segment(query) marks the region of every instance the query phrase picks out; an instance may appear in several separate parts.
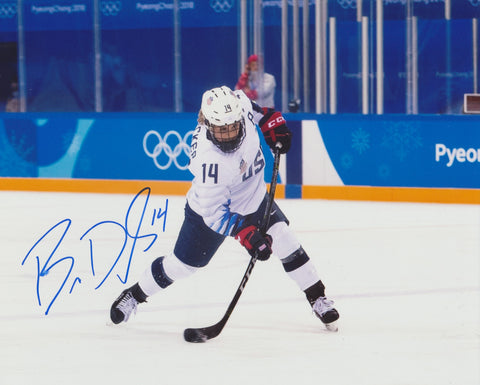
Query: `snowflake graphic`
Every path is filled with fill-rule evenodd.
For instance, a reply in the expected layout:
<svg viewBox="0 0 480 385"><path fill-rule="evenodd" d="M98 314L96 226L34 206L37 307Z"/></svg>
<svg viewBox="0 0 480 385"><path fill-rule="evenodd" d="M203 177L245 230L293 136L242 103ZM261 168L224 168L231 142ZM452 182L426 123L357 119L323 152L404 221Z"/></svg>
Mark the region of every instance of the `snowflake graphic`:
<svg viewBox="0 0 480 385"><path fill-rule="evenodd" d="M386 128L386 132L382 140L382 146L388 149L402 162L406 159L411 152L423 146L422 137L420 136L416 127L410 123L404 122L396 123L390 125Z"/></svg>
<svg viewBox="0 0 480 385"><path fill-rule="evenodd" d="M364 152L370 148L370 134L363 130L362 127L360 127L352 133L352 148L358 152L359 154L363 154Z"/></svg>

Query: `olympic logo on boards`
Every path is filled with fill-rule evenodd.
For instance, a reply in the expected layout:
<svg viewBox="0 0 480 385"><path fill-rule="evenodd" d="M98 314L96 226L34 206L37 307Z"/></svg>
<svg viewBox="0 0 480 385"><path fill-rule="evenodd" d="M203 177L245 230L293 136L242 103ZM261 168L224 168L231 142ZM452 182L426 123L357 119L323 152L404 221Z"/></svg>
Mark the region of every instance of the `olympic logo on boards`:
<svg viewBox="0 0 480 385"><path fill-rule="evenodd" d="M183 138L177 131L168 131L163 138L156 130L150 130L145 135L143 141L143 148L145 153L148 157L152 158L156 167L161 170L167 170L173 162L179 170L186 170L188 167L188 162L184 165L179 163L177 158L183 153L185 154L187 159L189 159L190 150L189 137L193 135L193 131L187 132ZM154 141L158 142L151 152L148 148L148 141L151 136ZM161 165L158 159L163 152L168 158L165 164ZM170 137L174 137L178 142L173 149L168 142Z"/></svg>
<svg viewBox="0 0 480 385"><path fill-rule="evenodd" d="M352 8L356 8L357 4L357 0L337 0L338 4L343 8L345 9Z"/></svg>
<svg viewBox="0 0 480 385"><path fill-rule="evenodd" d="M9 2L11 3L0 3L0 18L13 18L17 13L17 6L15 3Z"/></svg>
<svg viewBox="0 0 480 385"><path fill-rule="evenodd" d="M223 12L229 12L233 6L234 2L234 0L210 0L210 6L214 11L218 13Z"/></svg>
<svg viewBox="0 0 480 385"><path fill-rule="evenodd" d="M120 1L102 1L100 4L101 13L106 16L114 16L118 15L122 8L122 2Z"/></svg>

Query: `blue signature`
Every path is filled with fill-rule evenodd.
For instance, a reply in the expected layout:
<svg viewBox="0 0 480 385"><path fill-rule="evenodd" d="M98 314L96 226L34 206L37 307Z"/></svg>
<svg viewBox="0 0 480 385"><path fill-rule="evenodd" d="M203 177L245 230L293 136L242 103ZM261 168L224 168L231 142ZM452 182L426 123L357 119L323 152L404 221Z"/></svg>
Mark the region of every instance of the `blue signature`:
<svg viewBox="0 0 480 385"><path fill-rule="evenodd" d="M159 237L157 233L144 234L141 229L147 213L147 208L151 191L147 186L139 192L132 200L126 213L124 224L109 220L99 222L87 229L80 237L80 241L88 241L89 245L90 271L93 277L101 279L95 290L100 288L112 274L119 261L127 258L126 268L122 275L116 274L117 278L124 284L127 282L137 241L144 239L150 242L142 252L148 251ZM45 313L47 316L56 301L62 293L72 293L75 287L82 283L82 277L74 273L75 259L72 255L58 255L58 250L68 233L72 225L72 220L67 218L62 220L53 226L35 242L22 261L22 266L29 260L33 260L33 256L37 250L49 243L46 238L58 236L58 240L54 242L53 250L42 255L36 255L34 259L36 263L36 291L38 306L42 306L42 299L48 303ZM96 277L95 269L96 265L94 255L95 237L100 235L104 231L111 235L112 227L120 229L122 236L122 245L112 264L104 275ZM52 297L41 296L41 288L46 276L54 271L63 279L58 288L54 288ZM165 208L154 208L153 212L149 212L149 224L153 226L160 221L162 232L165 232L168 208L168 199L166 199ZM131 247L126 245L130 239Z"/></svg>

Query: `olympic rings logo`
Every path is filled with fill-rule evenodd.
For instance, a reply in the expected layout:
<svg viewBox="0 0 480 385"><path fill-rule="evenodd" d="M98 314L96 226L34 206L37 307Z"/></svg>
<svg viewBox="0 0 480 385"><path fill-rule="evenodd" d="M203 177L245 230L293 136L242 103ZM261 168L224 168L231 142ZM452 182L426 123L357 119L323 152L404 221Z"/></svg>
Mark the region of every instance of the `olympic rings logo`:
<svg viewBox="0 0 480 385"><path fill-rule="evenodd" d="M0 19L3 18L13 18L17 13L17 6L15 3L11 2L9 3L0 3Z"/></svg>
<svg viewBox="0 0 480 385"><path fill-rule="evenodd" d="M116 16L121 10L122 6L122 2L120 1L102 1L100 4L101 13L106 16Z"/></svg>
<svg viewBox="0 0 480 385"><path fill-rule="evenodd" d="M161 170L167 170L173 162L179 170L187 170L189 162L190 147L188 138L193 135L193 131L187 132L183 138L177 131L168 131L163 138L156 130L150 130L145 135L143 141L143 148L145 153L148 157L152 158L156 167ZM152 152L148 148L149 137L152 137L151 141L159 142L154 147ZM180 164L178 158L185 153L187 161L186 164ZM173 149L169 142L170 137L175 138L175 142L178 142ZM160 164L159 157L163 154L165 155L161 158L168 158L168 160L165 159L164 165Z"/></svg>
<svg viewBox="0 0 480 385"><path fill-rule="evenodd" d="M223 12L229 12L233 6L234 2L234 0L210 0L210 6L214 11L218 13Z"/></svg>
<svg viewBox="0 0 480 385"><path fill-rule="evenodd" d="M357 4L357 0L337 0L337 1L341 7L345 9L352 8L356 8Z"/></svg>

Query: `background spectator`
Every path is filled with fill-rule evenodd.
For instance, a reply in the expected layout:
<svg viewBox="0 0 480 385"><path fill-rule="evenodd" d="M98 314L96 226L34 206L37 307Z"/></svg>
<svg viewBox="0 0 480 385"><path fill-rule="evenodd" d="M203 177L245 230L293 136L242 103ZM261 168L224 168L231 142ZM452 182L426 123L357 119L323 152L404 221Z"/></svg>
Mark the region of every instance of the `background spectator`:
<svg viewBox="0 0 480 385"><path fill-rule="evenodd" d="M8 96L5 108L6 113L7 112L19 112L20 110L20 103L19 96L18 81L15 77L11 82L10 86L11 90L10 91L10 95Z"/></svg>
<svg viewBox="0 0 480 385"><path fill-rule="evenodd" d="M264 72L259 60L258 55L251 55L248 59L247 63L245 66L245 70L241 75L235 87L236 90L243 90L248 97L256 102L263 107L274 108L274 99L276 84L275 77L268 73Z"/></svg>

